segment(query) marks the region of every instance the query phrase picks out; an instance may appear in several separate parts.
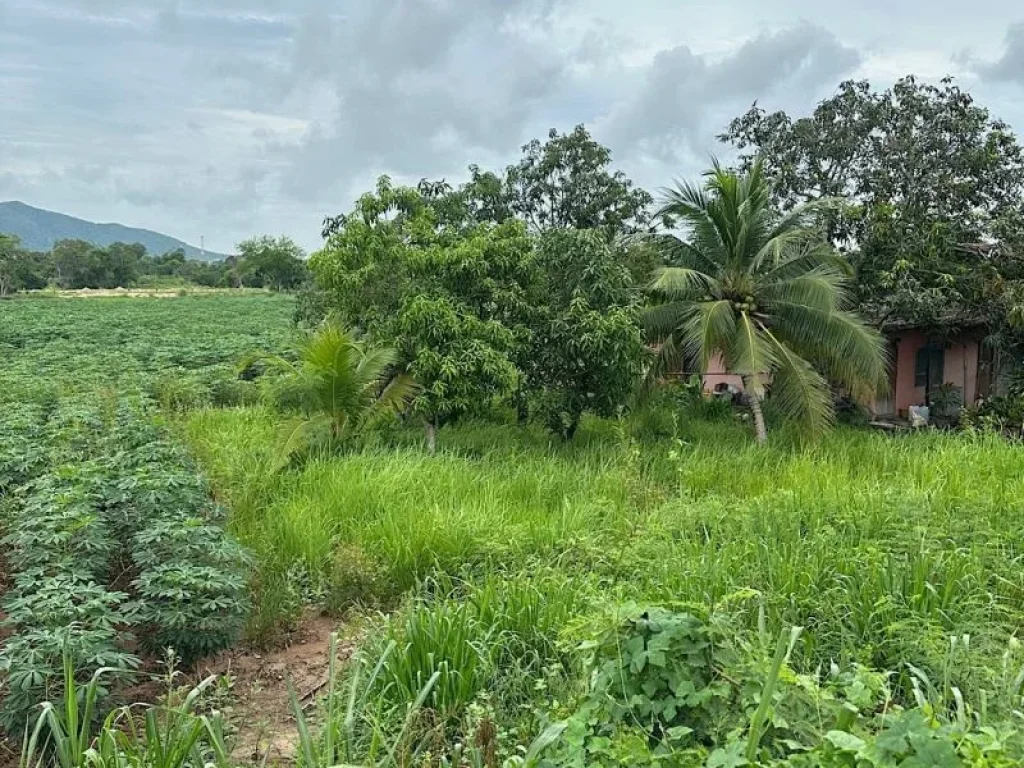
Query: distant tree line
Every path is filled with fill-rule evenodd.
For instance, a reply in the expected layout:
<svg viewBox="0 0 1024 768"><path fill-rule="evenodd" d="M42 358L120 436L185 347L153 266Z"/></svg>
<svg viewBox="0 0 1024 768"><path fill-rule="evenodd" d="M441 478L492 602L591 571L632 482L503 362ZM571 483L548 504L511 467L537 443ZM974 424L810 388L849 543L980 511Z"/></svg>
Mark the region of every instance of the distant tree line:
<svg viewBox="0 0 1024 768"><path fill-rule="evenodd" d="M290 238L264 236L248 239L238 245L238 254L221 261L208 262L188 258L181 248L159 255L149 254L142 244L113 243L107 246L98 246L82 240L70 239L58 241L50 251L33 251L23 248L17 236L0 233L0 298L22 291L53 287L61 289L106 289L161 285L192 285L210 287L251 287L289 290L297 288L306 278L305 254Z"/></svg>

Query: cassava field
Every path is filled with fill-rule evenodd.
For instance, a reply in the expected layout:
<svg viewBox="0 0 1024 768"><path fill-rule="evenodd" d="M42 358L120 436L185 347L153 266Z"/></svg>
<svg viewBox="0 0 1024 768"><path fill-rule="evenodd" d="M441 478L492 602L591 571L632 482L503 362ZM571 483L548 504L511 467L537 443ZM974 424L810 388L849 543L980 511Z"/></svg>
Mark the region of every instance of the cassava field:
<svg viewBox="0 0 1024 768"><path fill-rule="evenodd" d="M50 700L74 755L71 678L109 722L78 724L98 737L94 756L62 765L159 765L154 744L184 745L192 763L238 764L230 742L247 724L231 720L230 687L213 682L188 700L170 683L149 733L134 732L122 705L172 646L183 669L229 646L272 652L294 638L313 611L327 615L353 654L324 668L322 684L296 704L290 748L269 755L307 765L666 765L935 766L1019 764L1024 653L1016 637L1024 618L1024 467L1020 446L989 435L927 433L892 437L846 426L813 443L777 427L770 448L756 447L740 417L678 385L619 421L589 420L569 444L514 419L462 423L439 431L437 455L426 453L419 424L385 423L343 450L273 472L282 414L267 404L255 353L283 352L294 335L292 298L272 295L209 295L174 298L19 299L0 303L0 589L3 593L0 663L0 723L13 740L35 724L41 702ZM102 690L85 686L101 666Z"/></svg>

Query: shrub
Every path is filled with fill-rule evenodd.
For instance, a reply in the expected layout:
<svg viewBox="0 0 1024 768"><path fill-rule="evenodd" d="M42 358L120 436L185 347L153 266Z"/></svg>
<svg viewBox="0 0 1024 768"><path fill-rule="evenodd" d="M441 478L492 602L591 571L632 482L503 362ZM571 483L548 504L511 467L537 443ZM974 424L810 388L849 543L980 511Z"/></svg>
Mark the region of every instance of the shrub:
<svg viewBox="0 0 1024 768"><path fill-rule="evenodd" d="M324 604L325 610L330 616L341 616L352 607L375 607L387 604L394 597L396 590L388 578L386 569L357 545L342 544L336 547L332 555Z"/></svg>

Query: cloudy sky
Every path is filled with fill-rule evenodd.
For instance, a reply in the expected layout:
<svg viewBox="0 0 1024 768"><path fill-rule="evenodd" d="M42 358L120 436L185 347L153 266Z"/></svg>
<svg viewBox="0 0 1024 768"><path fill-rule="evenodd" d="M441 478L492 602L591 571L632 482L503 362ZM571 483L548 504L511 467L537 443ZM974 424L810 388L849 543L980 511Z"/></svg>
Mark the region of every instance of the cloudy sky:
<svg viewBox="0 0 1024 768"><path fill-rule="evenodd" d="M756 99L762 106L806 113L844 78L866 78L882 88L906 73L934 80L950 73L998 116L1024 134L1024 7L1016 0L860 0L397 0L0 0L0 200L16 199L81 217L147 227L224 252L245 236L265 232L289 234L308 249L317 247L322 216L343 211L382 172L410 182L425 176L460 180L468 163L497 168L513 160L525 141L584 122L637 182L655 191L677 175L699 173L711 153L729 155L713 136Z"/></svg>

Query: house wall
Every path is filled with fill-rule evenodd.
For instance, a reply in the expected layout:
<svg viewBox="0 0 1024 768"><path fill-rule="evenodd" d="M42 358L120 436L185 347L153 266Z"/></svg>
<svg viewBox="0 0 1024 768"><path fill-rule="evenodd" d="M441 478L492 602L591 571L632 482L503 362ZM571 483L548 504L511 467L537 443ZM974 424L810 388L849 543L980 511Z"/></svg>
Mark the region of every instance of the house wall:
<svg viewBox="0 0 1024 768"><path fill-rule="evenodd" d="M876 402L874 410L878 415L906 416L910 406L925 404L925 387L915 387L915 371L917 351L928 345L931 339L919 330L905 330L891 337L891 351L893 358L892 390ZM945 345L943 381L957 386L963 391L965 403L970 404L977 400L978 370L980 346L977 340L969 335L960 335ZM740 376L727 373L722 357L719 353L711 359L703 378L704 392L711 393L720 384L727 384L743 392L743 384Z"/></svg>
<svg viewBox="0 0 1024 768"><path fill-rule="evenodd" d="M716 353L710 360L703 378L703 386L706 393L714 392L716 387L723 383L731 386L737 390L743 392L743 386L742 377L738 375L725 373L726 369L721 353Z"/></svg>
<svg viewBox="0 0 1024 768"><path fill-rule="evenodd" d="M910 406L925 404L925 387L915 387L915 364L918 350L928 345L930 339L920 331L907 329L894 335L895 349L894 363L895 373L892 397L880 400L876 405L876 413L905 416ZM945 383L954 384L962 389L965 403L973 403L977 396L979 345L976 339L962 334L945 345L943 378Z"/></svg>

